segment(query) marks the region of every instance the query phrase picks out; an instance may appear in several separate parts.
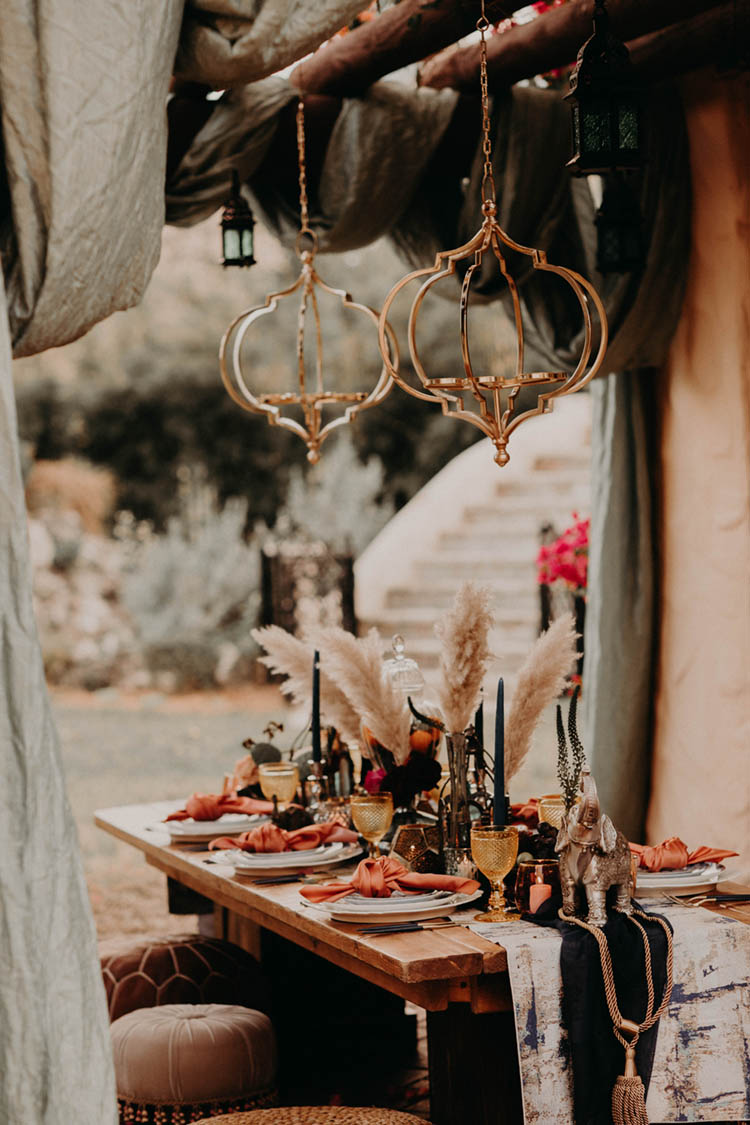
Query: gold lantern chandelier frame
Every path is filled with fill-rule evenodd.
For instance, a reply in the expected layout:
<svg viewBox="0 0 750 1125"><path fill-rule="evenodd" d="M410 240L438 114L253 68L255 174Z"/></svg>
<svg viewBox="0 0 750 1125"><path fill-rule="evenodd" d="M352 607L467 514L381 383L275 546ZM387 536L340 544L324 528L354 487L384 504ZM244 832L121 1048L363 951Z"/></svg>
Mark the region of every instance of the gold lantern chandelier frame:
<svg viewBox="0 0 750 1125"><path fill-rule="evenodd" d="M300 97L296 115L300 213L300 227L295 242L295 250L301 263L301 271L294 283L285 289L269 294L262 304L242 312L231 322L221 341L219 353L221 375L226 390L235 403L248 412L265 416L268 423L289 430L304 440L308 449L307 458L313 464L319 460L321 446L328 436L338 428L351 422L359 412L382 402L393 386L393 374L399 370L399 353L396 337L387 324L379 336L381 352L385 357L378 381L370 391L340 391L328 389L324 384L323 341L317 291L339 299L344 308L363 315L379 331L379 313L368 306L355 301L347 291L328 285L317 273L314 262L317 249L317 237L309 222L305 150L304 103ZM296 345L296 365L297 387L296 391L255 393L249 387L242 369L242 348L249 330L263 317L277 311L279 301L300 293L297 320ZM314 331L314 386L309 391L305 350L305 330L308 314L312 315ZM344 406L344 412L324 423L323 409L333 405ZM302 408L302 422L282 411L289 406Z"/></svg>
<svg viewBox="0 0 750 1125"><path fill-rule="evenodd" d="M483 222L475 235L461 247L437 253L434 266L415 270L396 283L385 300L379 322L379 342L384 362L393 380L412 397L440 404L444 415L472 423L491 439L496 449L495 461L502 467L510 460L507 448L510 435L525 419L552 411L555 399L582 389L599 370L607 348L608 336L606 313L597 292L585 278L573 270L547 262L546 252L516 243L499 225L492 161L487 65L486 34L490 27L482 0L481 15L476 25L480 35L480 75L484 166L481 186ZM531 258L533 269L558 275L571 286L582 310L584 339L579 360L572 372L524 372L525 341L521 302L516 283L507 266L504 248ZM487 252L493 254L511 295L517 343L515 372L508 376L475 374L470 353L468 314L472 281ZM433 286L456 272L457 264L473 258L465 273L460 293L460 342L464 373L453 377L430 378L422 362L417 345L417 322L422 303ZM407 327L409 354L422 388L412 386L389 361L393 334L387 319L394 301L408 284L425 278L412 302ZM548 387L552 388L539 394L535 406L515 415L517 396L523 387ZM599 323L599 345L592 359L594 337L592 306ZM462 394L470 393L479 405L479 411L466 409Z"/></svg>

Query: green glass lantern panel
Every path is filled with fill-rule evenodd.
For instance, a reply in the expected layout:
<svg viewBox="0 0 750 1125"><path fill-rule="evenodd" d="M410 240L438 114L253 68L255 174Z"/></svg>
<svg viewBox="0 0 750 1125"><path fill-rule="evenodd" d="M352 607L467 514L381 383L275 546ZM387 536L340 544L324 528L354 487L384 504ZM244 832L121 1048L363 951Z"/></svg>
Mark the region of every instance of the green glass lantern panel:
<svg viewBox="0 0 750 1125"><path fill-rule="evenodd" d="M619 146L622 151L634 151L638 149L639 143L638 115L635 105L631 103L624 103L619 106L618 134Z"/></svg>
<svg viewBox="0 0 750 1125"><path fill-rule="evenodd" d="M241 237L242 257L244 261L253 260L254 242L252 228L244 228L241 233Z"/></svg>
<svg viewBox="0 0 750 1125"><path fill-rule="evenodd" d="M223 238L223 254L225 262L234 264L242 261L242 251L240 233L237 229L227 228L225 227L222 232Z"/></svg>
<svg viewBox="0 0 750 1125"><path fill-rule="evenodd" d="M610 151L610 130L609 107L607 101L588 101L581 107L582 145L582 151L593 153L605 153Z"/></svg>

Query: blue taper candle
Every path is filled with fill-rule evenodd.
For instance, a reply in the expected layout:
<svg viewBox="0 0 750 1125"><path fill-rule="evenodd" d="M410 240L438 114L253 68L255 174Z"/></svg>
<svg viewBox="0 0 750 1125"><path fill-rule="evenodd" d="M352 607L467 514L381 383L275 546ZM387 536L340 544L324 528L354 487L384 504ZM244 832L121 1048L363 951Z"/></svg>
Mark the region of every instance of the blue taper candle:
<svg viewBox="0 0 750 1125"><path fill-rule="evenodd" d="M313 661L312 694L312 756L314 761L318 762L322 760L320 733L320 656L319 651L315 649Z"/></svg>
<svg viewBox="0 0 750 1125"><path fill-rule="evenodd" d="M475 733L478 743L482 748L484 744L483 705L484 707L483 699L481 699L474 718L474 725Z"/></svg>
<svg viewBox="0 0 750 1125"><path fill-rule="evenodd" d="M504 826L506 821L505 779L504 762L504 681L500 677L497 688L497 701L495 723L494 786L493 823L497 826Z"/></svg>

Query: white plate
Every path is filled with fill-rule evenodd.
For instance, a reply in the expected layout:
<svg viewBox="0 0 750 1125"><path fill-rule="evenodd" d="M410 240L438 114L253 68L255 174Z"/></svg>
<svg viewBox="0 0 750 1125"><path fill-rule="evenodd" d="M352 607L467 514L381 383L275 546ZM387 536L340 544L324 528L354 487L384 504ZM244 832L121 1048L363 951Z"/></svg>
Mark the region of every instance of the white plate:
<svg viewBox="0 0 750 1125"><path fill-rule="evenodd" d="M272 853L278 862L269 862L270 857L268 853L246 853L236 849L215 852L212 862L225 862L233 865L235 876L252 878L259 875L296 873L303 870L327 868L358 858L362 853L362 847L355 843L349 845L341 844L328 846L323 855L306 852Z"/></svg>
<svg viewBox="0 0 750 1125"><path fill-rule="evenodd" d="M195 820L191 818L180 821L173 821L165 822L162 826L174 840L193 841L209 840L221 836L235 836L253 828L268 821L270 817L257 814L235 814L227 813L214 820L208 821Z"/></svg>
<svg viewBox="0 0 750 1125"><path fill-rule="evenodd" d="M291 858L306 864L312 864L319 859L340 858L339 854L344 848L344 843L340 841L326 845L322 845L314 849L304 849L297 851L255 853L242 851L238 852L237 863L251 867L275 865L288 866Z"/></svg>
<svg viewBox="0 0 750 1125"><path fill-rule="evenodd" d="M402 909L395 910L382 905L390 899L373 899L370 910L355 909L348 905L346 898L333 902L315 904L305 903L314 909L323 913L331 920L346 922L361 923L416 921L447 915L482 896L482 891L479 889L471 894L451 894L430 905L413 903L409 905L405 903Z"/></svg>
<svg viewBox="0 0 750 1125"><path fill-rule="evenodd" d="M675 871L648 872L639 870L637 873L635 897L655 897L663 894L684 895L697 894L713 890L724 875L725 869L722 864L710 863L701 863Z"/></svg>

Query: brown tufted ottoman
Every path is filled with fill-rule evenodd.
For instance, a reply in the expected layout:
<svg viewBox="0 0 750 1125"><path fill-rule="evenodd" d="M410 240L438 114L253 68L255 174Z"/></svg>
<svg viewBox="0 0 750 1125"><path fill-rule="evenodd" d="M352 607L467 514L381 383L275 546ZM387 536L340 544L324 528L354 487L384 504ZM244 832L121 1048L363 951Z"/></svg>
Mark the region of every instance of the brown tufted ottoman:
<svg viewBox="0 0 750 1125"><path fill-rule="evenodd" d="M271 1022L265 1014L237 1005L164 1005L132 1011L111 1023L111 1034L121 1125L182 1125L221 1114L277 1104L276 1077L276 1042Z"/></svg>
<svg viewBox="0 0 750 1125"><path fill-rule="evenodd" d="M430 1125L425 1120L402 1112L372 1107L365 1108L355 1107L311 1107L291 1107L266 1111L243 1112L212 1118L209 1125ZM196 1125L205 1125L204 1121Z"/></svg>
<svg viewBox="0 0 750 1125"><path fill-rule="evenodd" d="M269 986L255 958L244 950L226 941L190 934L170 937L144 938L134 943L132 939L100 944L100 961L111 1021L135 1009L178 1003L229 1003L268 1012L270 999Z"/></svg>

